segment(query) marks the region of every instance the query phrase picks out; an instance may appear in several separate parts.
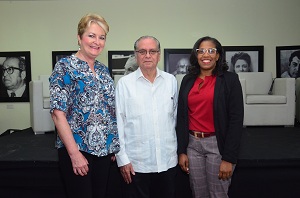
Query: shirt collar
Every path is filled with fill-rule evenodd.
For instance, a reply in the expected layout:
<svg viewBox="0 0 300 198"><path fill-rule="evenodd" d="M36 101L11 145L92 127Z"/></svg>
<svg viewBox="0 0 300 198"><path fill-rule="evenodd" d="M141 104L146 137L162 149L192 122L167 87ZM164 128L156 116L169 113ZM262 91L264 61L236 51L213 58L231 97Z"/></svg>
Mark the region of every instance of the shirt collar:
<svg viewBox="0 0 300 198"><path fill-rule="evenodd" d="M137 80L140 78L145 78L142 72L141 71L140 67L138 67L138 69L136 71L136 77L135 75L136 79ZM164 78L163 72L156 67L157 72L156 73L156 78L160 77Z"/></svg>

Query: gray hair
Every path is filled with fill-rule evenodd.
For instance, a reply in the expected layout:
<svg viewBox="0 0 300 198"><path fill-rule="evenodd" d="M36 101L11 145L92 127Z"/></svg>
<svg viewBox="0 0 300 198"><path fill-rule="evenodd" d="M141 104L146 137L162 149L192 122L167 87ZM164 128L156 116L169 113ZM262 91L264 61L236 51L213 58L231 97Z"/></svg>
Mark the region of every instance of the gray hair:
<svg viewBox="0 0 300 198"><path fill-rule="evenodd" d="M160 52L160 43L154 36L150 36L146 35L147 36L142 36L138 39L136 41L134 44L134 50L137 50L137 46L138 44L141 40L149 38L154 40L157 44L158 49Z"/></svg>

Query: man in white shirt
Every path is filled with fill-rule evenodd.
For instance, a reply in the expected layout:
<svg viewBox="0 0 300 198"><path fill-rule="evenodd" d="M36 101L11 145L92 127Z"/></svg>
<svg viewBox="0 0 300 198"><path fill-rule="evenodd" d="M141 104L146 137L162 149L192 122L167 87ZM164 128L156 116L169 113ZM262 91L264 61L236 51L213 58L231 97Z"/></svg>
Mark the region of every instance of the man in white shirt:
<svg viewBox="0 0 300 198"><path fill-rule="evenodd" d="M175 182L177 159L177 147L175 127L177 112L177 82L174 76L158 69L157 64L160 59L160 44L158 40L152 36L142 36L134 44L135 55L139 68L135 71L123 77L118 81L116 89L116 101L117 123L119 134L121 150L116 155L117 162L124 180L129 185L126 185L130 197L137 197L139 198L148 197L151 193L150 189L156 189L159 193L159 197L166 197L170 198L175 197Z"/></svg>

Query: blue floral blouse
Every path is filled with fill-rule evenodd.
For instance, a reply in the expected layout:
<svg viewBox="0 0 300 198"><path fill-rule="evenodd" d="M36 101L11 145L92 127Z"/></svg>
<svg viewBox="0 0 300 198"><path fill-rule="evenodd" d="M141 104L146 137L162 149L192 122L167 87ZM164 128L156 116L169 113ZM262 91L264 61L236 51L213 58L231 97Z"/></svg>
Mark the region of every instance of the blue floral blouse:
<svg viewBox="0 0 300 198"><path fill-rule="evenodd" d="M105 156L111 153L117 153L119 150L119 140L116 121L115 107L114 84L107 67L103 64L96 60L94 67L96 74L95 76L86 62L79 59L73 55L62 59L57 62L53 72L49 79L50 85L50 102L51 114L56 109L60 110L66 113L66 117L72 131L75 140L80 150L97 156ZM60 148L64 146L58 135L55 147Z"/></svg>

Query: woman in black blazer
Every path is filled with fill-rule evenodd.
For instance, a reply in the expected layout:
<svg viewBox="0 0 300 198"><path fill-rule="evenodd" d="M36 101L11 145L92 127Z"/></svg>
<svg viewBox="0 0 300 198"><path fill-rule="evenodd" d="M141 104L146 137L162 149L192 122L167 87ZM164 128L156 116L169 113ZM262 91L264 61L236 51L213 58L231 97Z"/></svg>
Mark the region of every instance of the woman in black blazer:
<svg viewBox="0 0 300 198"><path fill-rule="evenodd" d="M177 125L176 131L177 131L179 163L182 170L189 174L191 188L194 197L227 197L230 180L237 162L240 141L242 133L244 112L242 90L237 74L228 72L228 67L225 60L222 46L218 40L207 36L199 39L194 45L190 58L191 65L188 73L183 79L180 88L178 102Z"/></svg>

